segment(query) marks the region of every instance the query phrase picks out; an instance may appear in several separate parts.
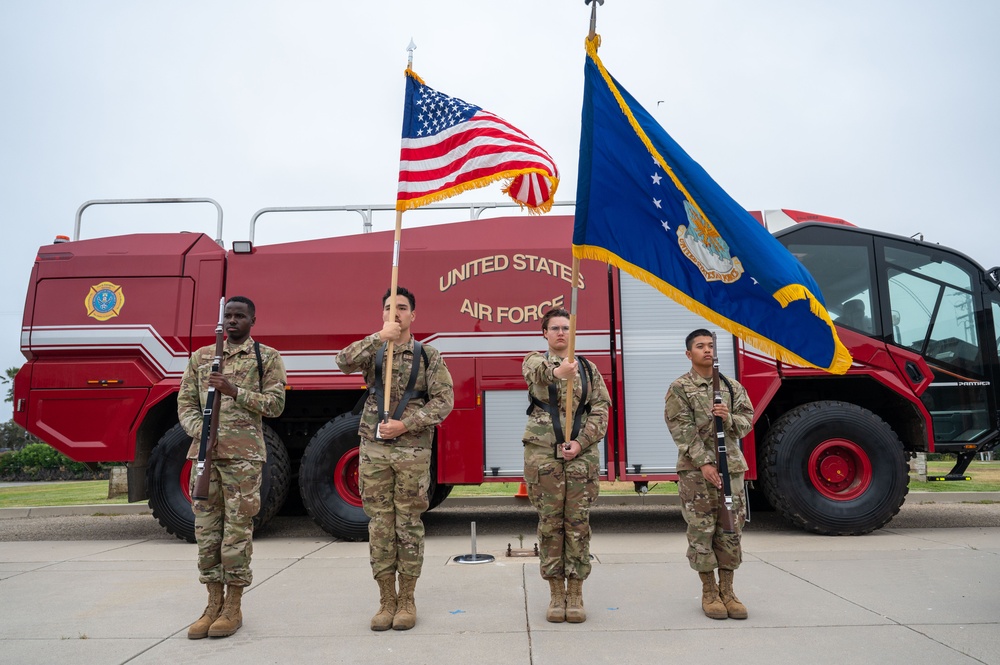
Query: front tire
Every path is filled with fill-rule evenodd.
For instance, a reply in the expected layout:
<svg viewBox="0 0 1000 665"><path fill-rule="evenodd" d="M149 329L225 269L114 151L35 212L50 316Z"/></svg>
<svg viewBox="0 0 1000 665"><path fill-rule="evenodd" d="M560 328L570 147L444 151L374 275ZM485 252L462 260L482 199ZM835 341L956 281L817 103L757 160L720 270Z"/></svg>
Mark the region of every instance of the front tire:
<svg viewBox="0 0 1000 665"><path fill-rule="evenodd" d="M825 535L861 535L882 527L897 514L908 491L908 472L907 455L897 435L887 423L870 411L854 404L838 401L819 401L795 407L777 420L765 437L760 457L764 490L767 499L785 518L800 528Z"/></svg>
<svg viewBox="0 0 1000 665"><path fill-rule="evenodd" d="M194 543L194 517L191 507L189 480L193 462L185 458L192 440L178 423L165 433L152 451L147 472L147 483L149 502L153 515L166 530L180 539ZM261 486L261 509L253 519L255 531L266 525L280 509L288 493L290 478L288 452L280 438L269 426L263 426L267 454Z"/></svg>

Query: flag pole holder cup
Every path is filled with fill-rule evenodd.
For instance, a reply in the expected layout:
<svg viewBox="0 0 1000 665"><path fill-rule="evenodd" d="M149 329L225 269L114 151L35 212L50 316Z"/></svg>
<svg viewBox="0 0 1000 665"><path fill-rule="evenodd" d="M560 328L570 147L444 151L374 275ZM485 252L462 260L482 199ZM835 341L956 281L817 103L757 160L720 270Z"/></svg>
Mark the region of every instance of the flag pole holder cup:
<svg viewBox="0 0 1000 665"><path fill-rule="evenodd" d="M476 524L474 520L471 524L471 553L454 557L453 562L461 564L476 564L489 563L495 560L494 556L487 554L481 554L477 553L476 544Z"/></svg>

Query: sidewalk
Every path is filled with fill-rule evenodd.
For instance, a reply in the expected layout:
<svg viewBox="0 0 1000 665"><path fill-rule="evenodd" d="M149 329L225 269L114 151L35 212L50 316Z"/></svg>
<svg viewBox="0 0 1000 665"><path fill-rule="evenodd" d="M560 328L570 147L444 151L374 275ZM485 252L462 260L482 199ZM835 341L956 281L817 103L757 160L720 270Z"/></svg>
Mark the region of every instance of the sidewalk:
<svg viewBox="0 0 1000 665"><path fill-rule="evenodd" d="M0 508L0 519L11 518L96 515L151 514L151 511L145 501L131 504L106 504L30 507ZM910 492L906 498L906 503L925 503L1000 502L1000 492ZM602 505L680 505L677 495L605 495L600 498ZM518 499L511 496L482 496L478 497L450 497L441 504L442 507L475 506L523 506L528 505L525 499Z"/></svg>
<svg viewBox="0 0 1000 665"><path fill-rule="evenodd" d="M497 555L496 563L457 565L452 558L469 552L469 537L429 537L424 570L417 589L418 625L409 632L372 633L367 623L377 604L377 587L370 578L367 545L316 538L262 539L254 543L254 583L244 597L244 627L230 639L186 640L186 629L204 607L204 592L192 571L196 547L179 541L118 541L0 542L0 660L11 663L137 664L190 662L391 664L584 665L603 663L707 661L755 665L867 663L921 665L1000 663L1000 595L996 594L1000 544L1000 528L894 529L890 526L864 537L830 538L795 532L746 532L745 561L736 577L738 594L751 610L748 621L711 621L700 612L700 583L684 557L684 533L593 535L594 570L584 589L589 620L581 625L547 623L544 619L549 591L538 575L537 558L507 559L501 556L510 537L480 536L477 550Z"/></svg>

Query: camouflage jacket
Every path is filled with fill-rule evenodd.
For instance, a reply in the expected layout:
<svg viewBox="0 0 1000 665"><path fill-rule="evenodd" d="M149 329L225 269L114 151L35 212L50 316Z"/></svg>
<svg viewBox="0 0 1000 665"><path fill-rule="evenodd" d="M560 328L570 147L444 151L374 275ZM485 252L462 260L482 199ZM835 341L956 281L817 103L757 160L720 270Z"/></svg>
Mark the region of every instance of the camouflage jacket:
<svg viewBox="0 0 1000 665"><path fill-rule="evenodd" d="M262 417L276 417L282 414L285 403L286 374L282 359L276 349L260 344L263 373L263 392L260 385L253 338L249 338L237 347L225 341L221 373L238 389L236 399L221 394L218 435L216 446L212 454L214 459L236 459L265 462L266 452L262 428ZM203 410L208 390L208 381L215 352L215 344L199 348L192 356L183 375L178 396L178 416L183 429L193 440L188 452L188 459L196 459L199 452L203 419Z"/></svg>
<svg viewBox="0 0 1000 665"><path fill-rule="evenodd" d="M713 401L712 379L703 377L692 370L672 383L665 397L665 421L679 451L677 471L700 469L704 464L716 464L716 442L714 418L711 412ZM730 409L730 415L724 424L728 466L731 474L746 472L748 468L737 441L752 430L753 407L745 389L735 380L729 379L735 393L731 404L729 390L724 381L720 381L723 401Z"/></svg>
<svg viewBox="0 0 1000 665"><path fill-rule="evenodd" d="M428 447L432 445L435 426L441 423L453 409L454 403L453 380L440 352L425 343L422 347L428 362L421 360L414 391L427 394L426 400L421 396L414 397L408 402L401 419L408 431L391 442L394 446ZM375 385L376 354L383 344L377 332L347 346L337 355L336 362L345 375L361 370L367 385ZM413 360L413 337L405 345L394 344L392 376L390 395L390 414L394 411L406 387L411 371ZM375 430L383 408L373 392L365 402L358 434L369 440L375 440Z"/></svg>
<svg viewBox="0 0 1000 665"><path fill-rule="evenodd" d="M528 385L529 393L541 402L549 404L549 386L556 382L563 430L566 436L571 435L572 423L567 427L565 421L565 405L567 380L555 378L553 371L564 361L556 355L549 353L532 352L525 357L522 366L522 373ZM586 450L604 438L609 422L610 396L599 369L588 360L584 359L591 368L590 376L593 380L588 393L588 402L592 409L583 415L579 432L576 438L582 449ZM557 442L551 418L548 412L536 406L529 415L523 439L524 444L553 448ZM571 409L575 413L581 397L581 382L578 374L584 370L581 365L573 382L574 397Z"/></svg>

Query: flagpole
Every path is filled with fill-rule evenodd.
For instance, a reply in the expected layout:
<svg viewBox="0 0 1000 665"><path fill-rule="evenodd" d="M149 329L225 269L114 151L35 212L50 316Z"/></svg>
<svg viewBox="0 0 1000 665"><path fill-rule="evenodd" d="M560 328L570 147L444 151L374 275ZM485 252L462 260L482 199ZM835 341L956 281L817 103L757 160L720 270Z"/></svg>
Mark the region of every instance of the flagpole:
<svg viewBox="0 0 1000 665"><path fill-rule="evenodd" d="M591 6L590 28L589 32L588 39L592 41L596 35L596 20L597 4L603 5L604 0L585 0L585 4L590 4Z"/></svg>
<svg viewBox="0 0 1000 665"><path fill-rule="evenodd" d="M577 318L577 304L578 284L580 269L580 258L573 256L571 283L572 287L571 296L569 341L567 361L572 363L575 358L575 341ZM573 419L572 414L572 405L574 394L574 377L572 374L567 380L567 385L565 401L565 420L564 435L566 439L565 443L569 443L572 436ZM604 0L585 0L586 4L591 4L590 27L588 37L589 42L594 40L596 35L596 13L598 4L603 5Z"/></svg>
<svg viewBox="0 0 1000 665"><path fill-rule="evenodd" d="M567 361L573 363L575 356L575 341L577 318L577 297L578 291L577 286L580 269L580 259L574 256L572 267L571 285L572 283L571 300L569 341ZM567 380L567 385L565 403L565 422L564 433L567 444L571 440L573 423L572 412L572 405L574 394L574 376L570 375Z"/></svg>
<svg viewBox="0 0 1000 665"><path fill-rule="evenodd" d="M402 221L402 211L397 209L394 236L391 282L389 293L390 308L388 321L394 322L396 318L396 292L398 284L398 264L400 249ZM382 419L382 423L388 423L392 381L394 343L391 339L387 344L384 384L384 399Z"/></svg>
<svg viewBox="0 0 1000 665"><path fill-rule="evenodd" d="M396 318L396 293L398 285L398 266L401 240L402 218L402 210L397 209L395 223L391 280L389 295L390 308L388 321L394 322ZM390 340L387 345L384 384L384 397L382 419L382 423L388 423L392 381L392 375L394 348L394 342ZM413 53L416 47L412 37L407 48L408 55L407 62L407 69L412 71Z"/></svg>

